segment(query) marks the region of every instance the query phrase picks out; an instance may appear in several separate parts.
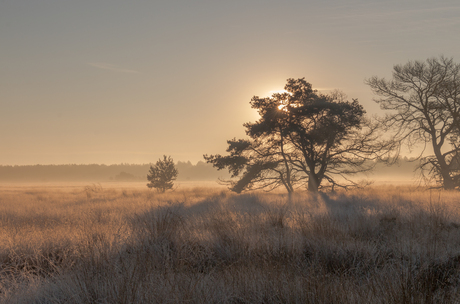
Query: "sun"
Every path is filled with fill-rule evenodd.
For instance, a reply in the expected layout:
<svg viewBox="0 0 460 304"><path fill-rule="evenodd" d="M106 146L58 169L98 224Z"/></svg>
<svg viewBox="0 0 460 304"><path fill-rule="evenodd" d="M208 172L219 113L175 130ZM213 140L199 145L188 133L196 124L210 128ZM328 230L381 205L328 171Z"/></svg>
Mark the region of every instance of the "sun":
<svg viewBox="0 0 460 304"><path fill-rule="evenodd" d="M283 89L278 89L280 90L273 90L269 91L269 96L273 96L275 94L279 94L288 93L288 91ZM286 104L280 104L278 107L278 109L283 111L287 111L286 106Z"/></svg>
<svg viewBox="0 0 460 304"><path fill-rule="evenodd" d="M283 111L287 111L286 106L285 104L280 104L278 107L278 109Z"/></svg>

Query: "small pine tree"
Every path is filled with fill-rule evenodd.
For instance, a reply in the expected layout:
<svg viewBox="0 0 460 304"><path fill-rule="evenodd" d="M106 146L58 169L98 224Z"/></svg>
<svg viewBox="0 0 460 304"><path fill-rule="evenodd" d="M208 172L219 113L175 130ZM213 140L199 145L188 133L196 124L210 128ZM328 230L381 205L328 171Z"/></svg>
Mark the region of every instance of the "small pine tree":
<svg viewBox="0 0 460 304"><path fill-rule="evenodd" d="M167 190L172 189L173 185L174 185L173 181L177 178L178 172L174 164L173 159L169 156L164 155L163 160L159 159L155 165L150 166L149 174L147 176L149 183L146 185L150 188L156 188L159 192L163 193Z"/></svg>

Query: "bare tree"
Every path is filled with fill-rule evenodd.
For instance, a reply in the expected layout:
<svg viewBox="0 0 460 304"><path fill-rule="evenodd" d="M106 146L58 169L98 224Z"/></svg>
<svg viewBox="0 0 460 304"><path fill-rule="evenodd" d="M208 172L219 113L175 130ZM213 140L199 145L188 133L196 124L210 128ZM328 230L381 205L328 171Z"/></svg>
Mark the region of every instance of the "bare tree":
<svg viewBox="0 0 460 304"><path fill-rule="evenodd" d="M455 63L452 58L446 58L442 56L438 58L430 58L425 61L411 61L403 65L395 65L393 71L393 78L389 80L375 76L365 81L379 98L375 100L383 109L393 111L385 117L386 126L394 130L393 138L395 142L408 144L411 148L414 144L422 143L425 151L427 146L432 147L433 155L425 156L420 155L420 168L425 169L446 189L453 189L460 186L459 163L459 156L460 96L460 65Z"/></svg>

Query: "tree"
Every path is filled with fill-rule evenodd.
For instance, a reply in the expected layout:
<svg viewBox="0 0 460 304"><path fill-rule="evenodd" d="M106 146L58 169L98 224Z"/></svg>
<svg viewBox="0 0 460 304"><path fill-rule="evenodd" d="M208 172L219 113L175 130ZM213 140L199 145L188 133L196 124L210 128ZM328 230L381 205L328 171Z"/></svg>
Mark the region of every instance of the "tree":
<svg viewBox="0 0 460 304"><path fill-rule="evenodd" d="M172 189L173 185L173 181L177 179L178 172L174 164L173 159L169 156L164 155L163 160L159 159L155 165L150 166L149 174L147 176L148 181L151 181L146 185L150 188L156 188L159 192L164 193L167 189Z"/></svg>
<svg viewBox="0 0 460 304"><path fill-rule="evenodd" d="M366 81L374 93L380 97L374 101L380 104L381 108L393 112L385 117L387 127L394 129L393 139L399 143L405 143L410 147L420 143L424 145L424 152L428 146L433 150L433 155L423 156L423 152L419 155L421 172L428 170L429 174L433 177L446 189L453 189L460 186L459 157L460 111L460 65L455 63L452 58L441 57L439 58L430 58L425 61L411 61L403 65L395 65L393 69L393 78L388 80L374 76Z"/></svg>
<svg viewBox="0 0 460 304"><path fill-rule="evenodd" d="M204 155L205 160L219 169L228 168L233 178L240 178L236 181L230 181L231 189L237 192L245 190L262 188L270 190L282 186L291 194L295 188L306 186L309 191L317 192L324 180L331 186L348 187L343 181L339 181L337 177L354 184L347 176L368 170L372 167L372 163L367 161L378 157L387 145L379 141L377 125L371 123L364 118L365 111L356 99L350 102L344 100L344 95L337 91L327 95L320 94L307 82L303 79L288 79L285 87L286 93L278 93L266 98L254 96L249 104L259 112L260 119L254 123L243 124L250 139L231 140L227 142L229 155Z"/></svg>
<svg viewBox="0 0 460 304"><path fill-rule="evenodd" d="M297 180L294 172L292 172L292 167L286 160L286 156L284 153L285 146L282 142L266 141L260 140L257 138L252 140L235 139L227 141L229 148L226 150L231 154L227 156L215 155L203 155L207 162L220 170L228 168L232 178L240 177L239 181L226 181L231 185L230 189L238 193L247 190L266 189L271 190L283 185L289 193L292 193Z"/></svg>

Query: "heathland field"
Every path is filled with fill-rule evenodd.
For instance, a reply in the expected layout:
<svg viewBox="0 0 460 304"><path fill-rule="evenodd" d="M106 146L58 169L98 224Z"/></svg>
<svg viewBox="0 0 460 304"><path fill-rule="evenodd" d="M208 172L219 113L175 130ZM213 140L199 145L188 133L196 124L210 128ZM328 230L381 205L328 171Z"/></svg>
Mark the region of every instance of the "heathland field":
<svg viewBox="0 0 460 304"><path fill-rule="evenodd" d="M216 188L180 188L165 194L159 194L144 187L130 188L108 187L97 185L67 187L50 185L41 187L8 185L0 187L0 303L402 303L460 303L460 193L416 188L384 186L354 191L313 195L306 193L295 194L290 201L284 193L254 193L238 195Z"/></svg>

